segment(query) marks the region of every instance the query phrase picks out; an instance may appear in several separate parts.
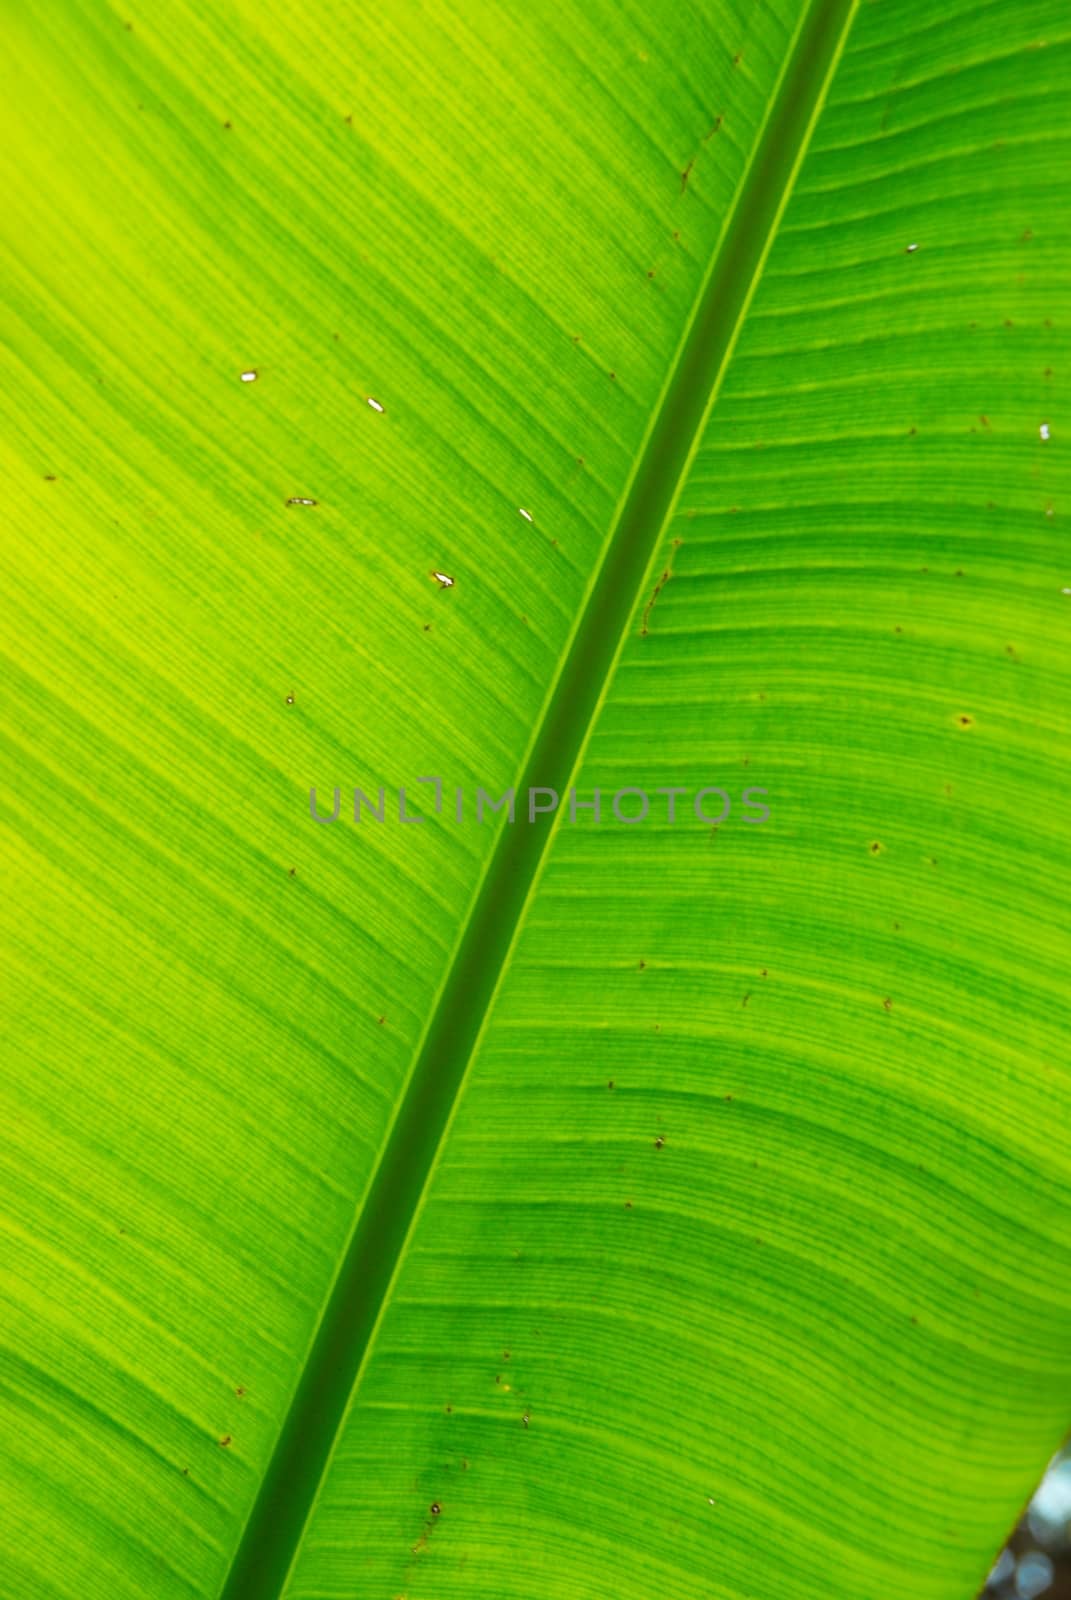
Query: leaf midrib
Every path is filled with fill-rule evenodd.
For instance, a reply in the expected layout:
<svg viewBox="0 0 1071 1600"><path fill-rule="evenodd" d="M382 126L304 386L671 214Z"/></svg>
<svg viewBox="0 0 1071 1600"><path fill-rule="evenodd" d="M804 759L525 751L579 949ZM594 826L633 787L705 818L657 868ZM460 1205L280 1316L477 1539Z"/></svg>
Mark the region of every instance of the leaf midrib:
<svg viewBox="0 0 1071 1600"><path fill-rule="evenodd" d="M276 1600L284 1588L344 1416L370 1346L441 1141L551 835L553 818L530 824L523 820L503 827L476 895L327 1299L289 1410L221 1592L219 1600ZM857 0L811 0L799 23L766 116L619 503L613 525L517 780L518 797L541 785L565 794L598 710L670 515L706 422L847 32Z"/></svg>

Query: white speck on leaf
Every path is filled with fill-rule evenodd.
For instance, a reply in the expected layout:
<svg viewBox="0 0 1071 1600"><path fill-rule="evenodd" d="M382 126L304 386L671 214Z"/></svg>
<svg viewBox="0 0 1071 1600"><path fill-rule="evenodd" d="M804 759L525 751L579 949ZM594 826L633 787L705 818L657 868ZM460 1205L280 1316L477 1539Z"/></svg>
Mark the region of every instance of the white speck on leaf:
<svg viewBox="0 0 1071 1600"><path fill-rule="evenodd" d="M366 397L368 406L378 413L385 413L385 407L379 401L372 397Z"/></svg>
<svg viewBox="0 0 1071 1600"><path fill-rule="evenodd" d="M291 497L286 503L290 505L313 506L317 506L317 500L306 497Z"/></svg>
<svg viewBox="0 0 1071 1600"><path fill-rule="evenodd" d="M1040 438L1044 443L1050 440L1050 428L1048 422L1042 422L1039 429Z"/></svg>
<svg viewBox="0 0 1071 1600"><path fill-rule="evenodd" d="M532 513L528 510L520 506L518 509L520 516L530 523L534 521Z"/></svg>
<svg viewBox="0 0 1071 1600"><path fill-rule="evenodd" d="M906 247L905 253L913 253L917 251L919 247L917 243L913 242Z"/></svg>
<svg viewBox="0 0 1071 1600"><path fill-rule="evenodd" d="M254 369L241 372L240 378L243 383L250 383L256 381L258 377L258 372Z"/></svg>
<svg viewBox="0 0 1071 1600"><path fill-rule="evenodd" d="M439 584L441 588L448 588L454 586L456 580L442 572L434 571L430 574Z"/></svg>

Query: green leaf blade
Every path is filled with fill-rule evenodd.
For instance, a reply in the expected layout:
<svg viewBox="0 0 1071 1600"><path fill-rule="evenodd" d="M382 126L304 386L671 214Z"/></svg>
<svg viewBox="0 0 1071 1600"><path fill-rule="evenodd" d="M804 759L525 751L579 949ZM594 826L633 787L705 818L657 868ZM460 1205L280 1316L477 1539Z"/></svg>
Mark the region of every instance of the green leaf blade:
<svg viewBox="0 0 1071 1600"><path fill-rule="evenodd" d="M732 208L801 12L674 11L643 21L613 5L560 16L360 13L325 3L300 19L243 3L210 20L176 0L132 24L87 4L12 23L22 65L6 103L8 476L16 537L5 557L6 668L4 956L15 998L5 1038L9 1524L1 1570L12 1593L208 1596L262 1568L265 1594L511 1594L969 1594L1063 1427L1067 1396L1066 813L1061 322L1069 298L1055 175L1066 143L1067 26L1058 10L863 8L723 376L752 268L732 258ZM598 701L577 784L767 782L775 807L767 827L558 829L492 1007L486 1004L539 853L467 827L310 823L306 788L393 786L428 772L495 791L578 748ZM639 577L714 388L718 398L648 578ZM721 347L684 333L710 263ZM357 1262L378 1266L329 1298L356 1216ZM319 1470L366 1343L370 1347L322 1484ZM481 1039L441 1148L438 1136L476 1034ZM799 150L777 142L778 198ZM436 1160L409 1245L408 1217Z"/></svg>

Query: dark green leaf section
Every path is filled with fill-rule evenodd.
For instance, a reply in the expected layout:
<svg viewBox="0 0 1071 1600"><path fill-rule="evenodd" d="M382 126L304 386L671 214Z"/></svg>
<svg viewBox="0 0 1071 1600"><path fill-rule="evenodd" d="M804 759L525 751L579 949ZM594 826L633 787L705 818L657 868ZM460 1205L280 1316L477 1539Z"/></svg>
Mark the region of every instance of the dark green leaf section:
<svg viewBox="0 0 1071 1600"><path fill-rule="evenodd" d="M224 1600L263 1600L278 1594L286 1577L441 1138L506 957L546 841L548 821L527 822L522 815L515 827L504 828L471 914L321 1322L281 1435L223 1591ZM664 525L707 413L795 173L852 11L851 0L816 0L804 16L756 149L726 224L589 597L517 787L519 796L535 785L565 790Z"/></svg>

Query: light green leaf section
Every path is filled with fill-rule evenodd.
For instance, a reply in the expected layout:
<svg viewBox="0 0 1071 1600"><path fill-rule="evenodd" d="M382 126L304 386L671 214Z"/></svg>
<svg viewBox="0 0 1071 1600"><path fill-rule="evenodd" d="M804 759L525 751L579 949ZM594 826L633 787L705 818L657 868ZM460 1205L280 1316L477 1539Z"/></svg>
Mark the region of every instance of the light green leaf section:
<svg viewBox="0 0 1071 1600"><path fill-rule="evenodd" d="M322 1305L494 837L492 827L312 825L307 788L395 787L434 772L499 794L519 767L759 124L795 17L711 11L649 18L641 7L481 8L157 4L126 9L66 1L5 12L12 74L3 98L5 221L4 857L4 1477L3 1593L140 1599L217 1593L272 1451ZM714 160L705 144L713 102L732 110ZM747 72L733 67L724 29L755 47Z"/></svg>
<svg viewBox="0 0 1071 1600"><path fill-rule="evenodd" d="M431 810L422 774L498 794L523 770L631 484L655 469L644 446L801 23L800 5L363 5L64 1L4 14L12 71L4 95L4 673L3 1396L5 1596L208 1600L227 1584L366 1190L493 856L492 826L347 821L353 785ZM504 924L486 960L503 974L325 1476L285 1582L286 1599L504 1597L969 1600L1071 1412L1067 940L1067 372L1071 28L1059 4L931 7L905 0L855 14L807 154L669 520L649 530L652 559L578 766L579 789L723 785L734 804L725 824L591 821L555 831L517 933ZM343 820L318 829L308 816L308 786L343 788ZM738 796L767 787L771 821L748 827Z"/></svg>

